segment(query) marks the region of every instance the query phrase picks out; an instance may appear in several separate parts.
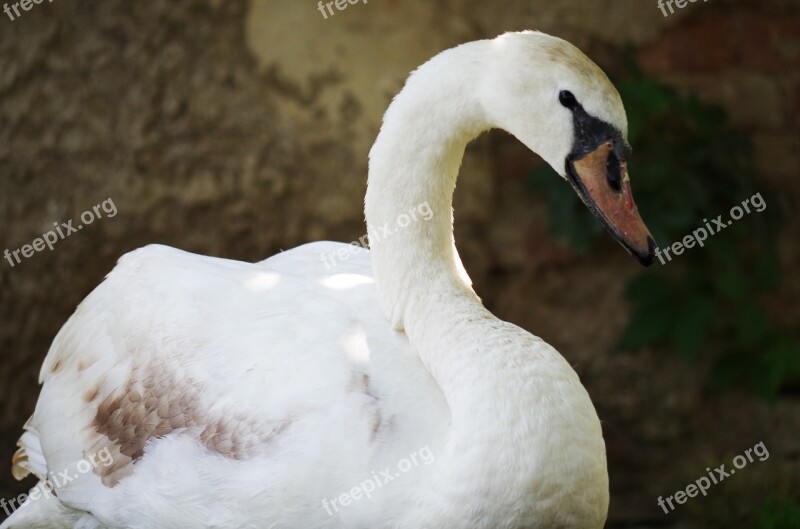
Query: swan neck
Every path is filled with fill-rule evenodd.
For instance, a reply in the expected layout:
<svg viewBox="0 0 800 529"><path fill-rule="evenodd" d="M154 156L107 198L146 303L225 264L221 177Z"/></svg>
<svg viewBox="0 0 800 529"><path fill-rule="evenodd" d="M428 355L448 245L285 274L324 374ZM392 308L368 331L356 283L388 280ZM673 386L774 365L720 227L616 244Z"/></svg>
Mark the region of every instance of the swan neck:
<svg viewBox="0 0 800 529"><path fill-rule="evenodd" d="M493 527L602 527L608 502L607 476L601 427L588 395L570 365L551 347L520 328L500 320L485 309L473 291L454 244L452 202L458 172L467 143L483 131L504 122L496 112L490 118L478 95L483 93L488 107L492 104L489 66L494 58L489 41L478 41L444 52L416 70L387 110L381 130L371 151L365 210L374 273L383 310L396 330L404 329L414 351L439 387L450 411L447 433L437 448L437 470L420 481L421 498L450 513L439 526L461 527L475 521L462 507L466 504L475 506L476 496L491 498L472 512L486 513L486 519L502 520ZM587 506L574 516L562 505ZM530 504L530 495L548 500ZM526 512L516 512L519 505L528 505ZM529 141L529 147L544 142Z"/></svg>
<svg viewBox="0 0 800 529"><path fill-rule="evenodd" d="M382 305L394 328L404 328L407 313L418 300L437 292L470 299L481 308L454 245L452 199L459 169L467 143L489 127L477 96L482 46L480 41L460 46L437 56L414 72L386 112L381 130L370 153L369 180L365 203L365 211L372 258Z"/></svg>

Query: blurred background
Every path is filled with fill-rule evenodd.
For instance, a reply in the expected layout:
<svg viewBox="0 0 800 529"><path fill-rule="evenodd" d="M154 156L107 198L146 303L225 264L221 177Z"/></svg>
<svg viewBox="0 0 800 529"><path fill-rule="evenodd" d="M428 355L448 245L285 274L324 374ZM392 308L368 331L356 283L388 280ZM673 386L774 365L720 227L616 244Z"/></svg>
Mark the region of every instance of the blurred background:
<svg viewBox="0 0 800 529"><path fill-rule="evenodd" d="M800 195L800 5L796 0L692 2L665 17L656 2L418 0L358 2L324 19L313 0L153 0L146 2L56 0L35 5L14 20L0 12L0 251L16 249L111 197L118 211L19 263L0 262L0 462L0 497L12 498L33 484L13 482L8 469L21 427L36 405L38 369L57 330L123 253L153 242L205 254L253 262L305 242L323 239L351 241L364 234L362 205L369 148L378 130L381 115L411 69L447 47L511 30L538 29L571 40L606 70L621 90L630 121L632 183L639 207L662 248L759 192L768 205L663 266L642 270L593 220L566 183L505 132L486 133L468 147L456 196L456 241L476 289L492 312L548 340L576 367L599 412L607 441L612 499L607 527L662 528L729 527L800 528L800 221L795 215ZM657 504L658 496L668 496L761 441L771 454L666 515Z"/></svg>

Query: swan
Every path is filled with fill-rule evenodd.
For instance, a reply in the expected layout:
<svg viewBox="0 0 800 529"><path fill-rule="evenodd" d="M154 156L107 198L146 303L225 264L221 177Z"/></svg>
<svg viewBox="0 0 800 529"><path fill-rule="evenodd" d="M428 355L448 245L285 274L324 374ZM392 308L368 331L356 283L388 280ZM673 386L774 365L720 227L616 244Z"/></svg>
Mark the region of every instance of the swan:
<svg viewBox="0 0 800 529"><path fill-rule="evenodd" d="M560 173L616 239L643 264L652 263L654 243L632 199L627 167L626 117L620 96L602 71L568 41L529 30L464 44L439 54L413 72L388 109L370 155L365 211L371 250L330 242L309 243L254 264L197 255L154 244L124 255L110 274L79 306L56 336L40 371L41 393L12 461L17 479L31 473L41 480L0 528L340 528L445 529L600 528L605 522L609 497L605 446L597 413L571 365L551 346L523 329L492 316L475 293L454 246L452 196L466 143L487 129L500 127L517 138Z"/></svg>

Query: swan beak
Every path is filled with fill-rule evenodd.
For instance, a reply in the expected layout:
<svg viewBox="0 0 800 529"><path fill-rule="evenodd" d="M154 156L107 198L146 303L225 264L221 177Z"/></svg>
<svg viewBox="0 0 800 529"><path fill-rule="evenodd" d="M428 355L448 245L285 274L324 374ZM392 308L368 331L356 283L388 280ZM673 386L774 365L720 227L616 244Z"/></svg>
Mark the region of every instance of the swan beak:
<svg viewBox="0 0 800 529"><path fill-rule="evenodd" d="M633 199L626 161L618 160L619 168L618 174L612 176L611 171L617 171L611 166L610 157L614 150L614 143L609 140L593 151L578 159L568 161L567 166L568 179L586 205L618 242L644 266L648 266L653 263L656 244L640 215Z"/></svg>

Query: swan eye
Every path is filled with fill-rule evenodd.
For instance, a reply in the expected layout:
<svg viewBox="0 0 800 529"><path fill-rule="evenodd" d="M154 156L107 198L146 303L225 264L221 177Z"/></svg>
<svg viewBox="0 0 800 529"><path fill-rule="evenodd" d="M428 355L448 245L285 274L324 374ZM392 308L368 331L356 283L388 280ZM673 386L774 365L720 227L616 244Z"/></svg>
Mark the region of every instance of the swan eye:
<svg viewBox="0 0 800 529"><path fill-rule="evenodd" d="M619 159L615 153L611 151L606 163L607 179L611 188L616 192L620 192L622 187L621 166Z"/></svg>
<svg viewBox="0 0 800 529"><path fill-rule="evenodd" d="M565 107L569 109L574 109L577 105L577 101L574 95L570 91L566 90L562 90L559 94L559 100L561 104Z"/></svg>

